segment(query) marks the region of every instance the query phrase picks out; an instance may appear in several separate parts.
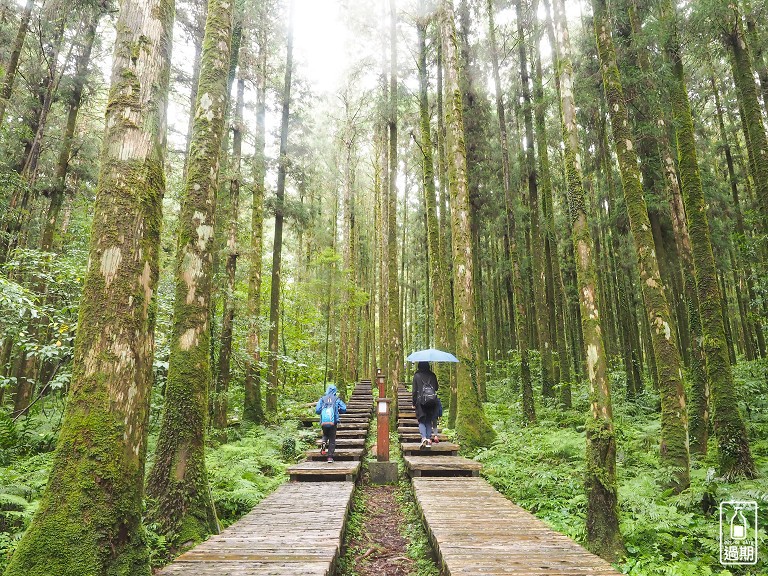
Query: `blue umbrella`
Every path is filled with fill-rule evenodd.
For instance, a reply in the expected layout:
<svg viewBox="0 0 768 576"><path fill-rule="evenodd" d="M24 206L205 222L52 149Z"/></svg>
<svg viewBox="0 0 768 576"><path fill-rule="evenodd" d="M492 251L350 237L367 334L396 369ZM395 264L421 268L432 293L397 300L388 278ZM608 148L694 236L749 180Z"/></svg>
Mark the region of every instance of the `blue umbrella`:
<svg viewBox="0 0 768 576"><path fill-rule="evenodd" d="M417 351L409 355L406 360L410 362L419 362L423 361L430 362L451 362L458 363L459 361L455 356L447 352L446 352L432 348L428 349Z"/></svg>

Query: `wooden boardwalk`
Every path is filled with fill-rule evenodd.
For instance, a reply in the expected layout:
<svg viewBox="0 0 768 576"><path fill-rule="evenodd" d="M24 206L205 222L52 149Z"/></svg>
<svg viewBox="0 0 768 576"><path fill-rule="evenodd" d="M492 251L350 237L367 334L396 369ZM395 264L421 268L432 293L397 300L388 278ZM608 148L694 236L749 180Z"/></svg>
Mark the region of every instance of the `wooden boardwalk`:
<svg viewBox="0 0 768 576"><path fill-rule="evenodd" d="M158 573L163 576L323 576L332 574L341 548L344 525L354 486L353 482L291 482L282 485L248 514L218 535L214 536L177 558L173 563Z"/></svg>
<svg viewBox="0 0 768 576"><path fill-rule="evenodd" d="M159 572L161 576L330 576L334 571L341 549L345 523L358 473L373 405L370 382L357 385L350 400L354 412L346 419L343 414L337 440L339 461L333 462L318 461L320 450L308 450L307 455L310 459L288 468L287 472L293 482L284 484L263 500L247 515L224 531L183 554ZM302 424L313 426L320 423L313 417L306 417Z"/></svg>
<svg viewBox="0 0 768 576"><path fill-rule="evenodd" d="M504 497L484 480L478 477L481 466L478 462L457 456L458 444L441 442L429 448L419 448L419 431L414 431L415 415L412 411L410 393L401 388L399 395L401 410L399 415L401 446L407 471L412 478L414 493L432 544L437 554L445 576L467 575L522 576L616 576L620 574L609 563L594 555L566 536L551 529L542 521Z"/></svg>
<svg viewBox="0 0 768 576"><path fill-rule="evenodd" d="M501 576L617 576L621 574L608 563L585 549L566 536L551 529L541 520L508 500L481 478L434 478L413 478L412 482L417 503L425 522L429 536L446 576L473 574Z"/></svg>

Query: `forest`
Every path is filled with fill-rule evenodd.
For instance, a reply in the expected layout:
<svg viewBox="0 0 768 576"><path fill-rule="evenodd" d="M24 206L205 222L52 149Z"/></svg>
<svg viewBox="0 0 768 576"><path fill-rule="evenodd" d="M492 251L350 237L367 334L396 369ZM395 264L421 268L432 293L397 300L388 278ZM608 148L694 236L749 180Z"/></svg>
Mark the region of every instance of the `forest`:
<svg viewBox="0 0 768 576"><path fill-rule="evenodd" d="M433 347L456 354L459 364L436 364L445 433L462 444L461 454L483 463L482 476L507 497L626 573L636 575L758 575L768 571L768 68L768 4L755 0L0 0L0 572L7 576L148 576L184 551L239 519L282 483L313 434L300 424L329 383L344 397L381 367L395 400L397 383L410 384L415 367L404 359L411 351ZM752 563L722 563L718 506L732 500L757 502L759 552ZM418 542L409 553L423 556L426 543ZM418 575L438 573L419 564Z"/></svg>

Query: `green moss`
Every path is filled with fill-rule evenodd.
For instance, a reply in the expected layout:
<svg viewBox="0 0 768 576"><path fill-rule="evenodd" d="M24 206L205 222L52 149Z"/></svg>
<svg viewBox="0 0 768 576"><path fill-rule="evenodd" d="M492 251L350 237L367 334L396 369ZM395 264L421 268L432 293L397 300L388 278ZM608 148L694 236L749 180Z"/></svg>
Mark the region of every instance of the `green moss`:
<svg viewBox="0 0 768 576"><path fill-rule="evenodd" d="M595 34L600 61L605 93L608 104L615 150L618 158L626 206L638 260L644 305L651 328L651 340L659 378L659 384L662 400L662 456L677 473L674 483L677 490L682 490L689 485L687 431L687 415L682 378L682 363L672 327L673 323L660 274L645 200L624 97L606 10L605 0L593 0Z"/></svg>
<svg viewBox="0 0 768 576"><path fill-rule="evenodd" d="M154 499L149 514L174 549L182 549L218 531L218 523L210 494L204 455L204 438L208 413L208 394L211 383L209 307L212 281L213 210L223 126L234 5L224 0L209 0L189 158L178 230L178 244L175 272L176 283L173 328L164 411L154 467L148 480L147 493Z"/></svg>

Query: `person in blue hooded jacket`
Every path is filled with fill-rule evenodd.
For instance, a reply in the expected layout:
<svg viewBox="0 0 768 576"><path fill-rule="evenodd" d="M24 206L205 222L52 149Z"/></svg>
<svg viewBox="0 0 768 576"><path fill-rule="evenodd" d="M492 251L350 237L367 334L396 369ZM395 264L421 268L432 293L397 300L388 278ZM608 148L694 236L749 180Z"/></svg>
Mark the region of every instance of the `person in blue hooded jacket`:
<svg viewBox="0 0 768 576"><path fill-rule="evenodd" d="M321 455L327 454L327 462L332 463L335 450L335 446L337 426L340 420L340 413L346 413L346 405L337 395L337 387L332 384L327 387L326 393L318 400L315 411L320 417L321 426L323 434L321 449Z"/></svg>

